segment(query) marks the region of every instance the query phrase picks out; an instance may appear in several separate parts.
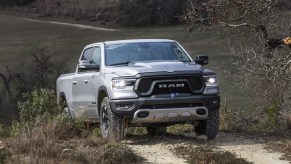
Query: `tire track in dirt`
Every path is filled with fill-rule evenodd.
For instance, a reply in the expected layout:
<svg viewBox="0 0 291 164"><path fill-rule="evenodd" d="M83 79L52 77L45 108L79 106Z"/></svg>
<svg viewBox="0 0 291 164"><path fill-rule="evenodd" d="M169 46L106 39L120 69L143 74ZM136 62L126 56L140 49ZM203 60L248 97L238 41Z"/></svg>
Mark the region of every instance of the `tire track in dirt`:
<svg viewBox="0 0 291 164"><path fill-rule="evenodd" d="M266 149L266 145L269 141L268 139L264 138L257 137L251 136L245 136L237 134L220 133L216 141L212 141L216 144L217 147L222 149L223 150L236 154L237 157L240 157L245 159L250 162L252 162L256 164L268 164L266 163L275 164L286 164L290 163L289 161L281 160L280 158L282 157L283 153L276 152L269 150Z"/></svg>
<svg viewBox="0 0 291 164"><path fill-rule="evenodd" d="M135 152L142 157L146 159L145 163L164 164L186 164L186 161L183 159L176 156L175 156L173 152L171 152L171 149L174 148L174 145L161 143L157 143L157 144L150 145L138 144L128 144L129 147Z"/></svg>
<svg viewBox="0 0 291 164"><path fill-rule="evenodd" d="M246 160L255 164L286 164L290 163L289 161L281 160L283 153L276 152L266 149L266 145L269 141L268 139L258 138L250 136L246 136L241 134L219 133L216 139L212 141L206 141L205 137L198 137L194 134L188 134L183 137L177 137L169 136L154 138L148 136L141 139L137 137L138 138L132 138L125 141L128 146L135 152L146 160L146 163L163 164L183 164L187 163L186 160L176 156L172 151L175 147L182 146L194 146L202 145L210 147L215 147L214 151L215 150L228 151L235 154L237 157L246 159Z"/></svg>

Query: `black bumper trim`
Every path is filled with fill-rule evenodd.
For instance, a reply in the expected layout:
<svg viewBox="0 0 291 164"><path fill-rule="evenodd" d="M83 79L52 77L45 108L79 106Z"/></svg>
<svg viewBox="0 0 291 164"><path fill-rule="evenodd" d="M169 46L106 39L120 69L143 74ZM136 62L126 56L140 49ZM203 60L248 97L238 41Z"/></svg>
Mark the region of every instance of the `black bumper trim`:
<svg viewBox="0 0 291 164"><path fill-rule="evenodd" d="M185 97L165 98L158 98L146 97L142 97L135 99L114 100L110 100L110 105L113 112L113 113L124 116L128 118L131 118L137 110L138 110L144 105L153 105L168 104L166 105L177 104L189 103L196 104L201 104L207 108L209 112L216 110L218 110L220 106L220 96L218 95L212 95L208 96L202 95L194 95L192 96ZM133 104L133 108L130 110L117 110L116 108L116 104ZM151 109L154 110L156 109Z"/></svg>

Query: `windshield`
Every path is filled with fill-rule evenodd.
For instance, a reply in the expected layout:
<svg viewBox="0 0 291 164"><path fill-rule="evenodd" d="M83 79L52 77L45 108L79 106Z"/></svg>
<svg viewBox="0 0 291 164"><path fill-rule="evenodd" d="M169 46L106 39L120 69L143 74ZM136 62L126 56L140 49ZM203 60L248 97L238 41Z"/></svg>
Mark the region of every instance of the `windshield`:
<svg viewBox="0 0 291 164"><path fill-rule="evenodd" d="M191 62L191 60L190 59L178 44L174 42L145 42L140 43L130 43L118 44L106 45L105 48L105 64L110 66L117 65L127 64L131 62L144 61L160 61L164 60L169 61L174 61Z"/></svg>

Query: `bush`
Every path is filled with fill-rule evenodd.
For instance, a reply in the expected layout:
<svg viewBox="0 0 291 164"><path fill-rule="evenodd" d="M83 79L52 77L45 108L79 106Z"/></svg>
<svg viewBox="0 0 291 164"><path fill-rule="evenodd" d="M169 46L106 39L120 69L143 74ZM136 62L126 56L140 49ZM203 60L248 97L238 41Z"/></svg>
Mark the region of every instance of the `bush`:
<svg viewBox="0 0 291 164"><path fill-rule="evenodd" d="M108 164L115 164L118 160L118 163L122 164L133 163L137 163L141 161L142 159L135 154L134 154L132 150L125 145L118 143L110 143L106 145L105 146L103 152L101 156L102 162Z"/></svg>
<svg viewBox="0 0 291 164"><path fill-rule="evenodd" d="M48 89L38 89L31 92L32 93L27 93L23 95L24 101L18 103L18 107L20 111L20 121L25 124L28 123L34 123L37 119L41 118L43 118L39 120L50 118L53 116L57 115L58 111L58 107L56 102L56 98L55 91Z"/></svg>
<svg viewBox="0 0 291 164"><path fill-rule="evenodd" d="M79 123L76 121L70 120L62 115L57 115L59 116L46 120L39 120L39 116L35 121L39 124L21 131L16 137L18 139L13 140L13 145L18 148L16 150L20 153L25 153L39 155L51 156L58 155L52 152L51 146L59 140L65 140L73 138L81 135L83 130L84 130L84 126L78 126Z"/></svg>
<svg viewBox="0 0 291 164"><path fill-rule="evenodd" d="M268 133L270 134L275 133L282 132L283 128L282 130L280 119L282 119L280 116L280 106L276 103L275 103L271 105L263 108L255 108L252 113L250 113L246 114L245 111L239 110L235 110L230 108L226 105L222 105L221 108L220 113L221 119L220 126L220 130L229 131L247 132L248 133L255 134Z"/></svg>

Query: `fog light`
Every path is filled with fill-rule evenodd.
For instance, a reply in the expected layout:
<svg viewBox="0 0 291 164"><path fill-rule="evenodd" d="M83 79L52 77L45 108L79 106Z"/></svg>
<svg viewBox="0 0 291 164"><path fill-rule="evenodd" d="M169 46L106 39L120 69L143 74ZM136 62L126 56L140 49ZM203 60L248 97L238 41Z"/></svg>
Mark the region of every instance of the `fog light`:
<svg viewBox="0 0 291 164"><path fill-rule="evenodd" d="M207 113L205 109L197 109L197 111L196 111L198 115L200 115L201 116L206 114Z"/></svg>
<svg viewBox="0 0 291 164"><path fill-rule="evenodd" d="M125 103L127 104L123 103L121 104L116 104L116 109L119 110L131 110L136 106L132 103Z"/></svg>
<svg viewBox="0 0 291 164"><path fill-rule="evenodd" d="M137 118L146 118L149 114L149 112L147 111L142 111L140 112L139 112L137 116L139 117Z"/></svg>

